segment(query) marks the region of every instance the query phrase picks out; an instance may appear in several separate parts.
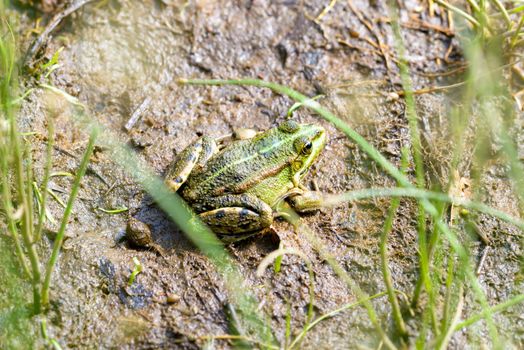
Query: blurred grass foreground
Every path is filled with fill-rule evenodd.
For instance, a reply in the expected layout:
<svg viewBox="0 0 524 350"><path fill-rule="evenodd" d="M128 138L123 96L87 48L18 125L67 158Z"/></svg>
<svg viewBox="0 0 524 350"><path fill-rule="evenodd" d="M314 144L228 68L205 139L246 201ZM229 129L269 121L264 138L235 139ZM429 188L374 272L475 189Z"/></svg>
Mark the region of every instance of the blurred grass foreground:
<svg viewBox="0 0 524 350"><path fill-rule="evenodd" d="M227 339L233 347L279 349L299 348L310 330L351 308L364 307L381 348L446 349L457 332L470 331L472 349L481 344L496 349L522 346L523 338L508 339L500 335L497 315L515 307L522 311L524 273L522 255L514 293L501 303L493 303L479 278L482 259L472 253L472 242L479 239L488 247L491 239L475 224L479 215L487 215L517 228L521 253L524 228L524 169L522 159L524 78L522 74L524 6L520 2L476 1L454 3L438 0L428 0L426 9L431 12L438 6L449 13L455 24L452 29L460 43L464 60L462 80L449 85L414 90L408 60L409 46L404 43L396 4L390 3L389 22L394 34L394 43L387 54L396 65L399 84L391 84L388 96L403 100L410 144L403 147L401 159L396 164L383 154L344 120L325 107L323 101L303 94L287 86L256 79L193 79L185 76L178 79L180 87L237 85L269 89L298 103L295 107L306 108L333 125L398 185L388 188L375 187L325 196L325 207L332 207L361 199L385 197L390 199L380 234L380 267L384 290L370 296L363 287L365 281L353 280L322 239L322 235L306 225L293 212L287 215L300 237L308 241L354 297L355 301L323 314L315 313L315 277L310 259L298 249L281 247L260 262L258 276L272 263L277 274L283 255L295 255L306 263L309 276L308 305L304 312L305 322L292 331L291 316L277 330L246 284L237 261L208 228L198 221L179 196L168 191L160 178L111 131L104 128L90 115L90 106L53 85L49 74L59 67L59 51L49 60L29 62L17 39L17 17L8 0L1 3L0 74L0 182L0 348L61 348L60 335L50 336L47 331L49 309L60 305L53 305L53 280L72 209L95 146L99 146L144 189L213 264L223 280L228 293L230 333L199 340L211 349L216 339ZM52 109L54 104L66 104L69 117L85 132L86 144L60 217L55 219L47 210L48 186L52 170L52 152L55 140L53 118L48 118L44 145L32 143L31 130L22 130L21 106L30 91L45 91L47 107ZM449 97L449 161L444 164L447 181L434 182L424 158L426 144L417 113L417 96L425 93L447 93ZM416 203L417 212L412 221L417 233L417 276L410 290L397 290L391 271L389 241L401 200L408 198ZM509 183L519 208L511 214L487 204L482 178L489 165L495 162L503 164L504 180ZM35 171L31 153L35 147L44 147L45 159L41 171ZM45 223L58 220L58 229L53 238L44 235ZM379 299L389 305L390 314L381 316L373 302ZM467 152L471 152L471 165L467 172L459 167ZM338 2L330 1L315 20L320 21ZM505 317L518 323L523 317L509 313ZM72 1L70 6L77 8L92 1ZM103 7L105 1L93 1ZM381 42L377 50L385 50Z"/></svg>

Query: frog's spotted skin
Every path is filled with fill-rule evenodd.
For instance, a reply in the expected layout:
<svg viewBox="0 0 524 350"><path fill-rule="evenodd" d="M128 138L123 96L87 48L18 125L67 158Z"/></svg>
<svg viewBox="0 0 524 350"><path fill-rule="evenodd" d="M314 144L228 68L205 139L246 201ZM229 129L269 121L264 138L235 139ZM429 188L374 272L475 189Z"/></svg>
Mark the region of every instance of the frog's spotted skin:
<svg viewBox="0 0 524 350"><path fill-rule="evenodd" d="M249 232L258 231L270 225L273 220L273 210L268 204L250 194L243 194L239 195L227 195L211 198L202 205L196 204L194 207L195 211L201 212L200 217L203 221L211 227L215 233L224 234L231 234L237 232Z"/></svg>
<svg viewBox="0 0 524 350"><path fill-rule="evenodd" d="M207 137L200 138L180 153L173 162L165 182L174 191L180 190L180 194L190 204L201 219L226 241L233 241L244 238L271 225L273 218L273 212L285 197L298 196L307 193L299 187L300 182L325 145L326 137L324 129L319 126L310 124L300 124L289 120L250 139L236 141L219 151L214 140Z"/></svg>

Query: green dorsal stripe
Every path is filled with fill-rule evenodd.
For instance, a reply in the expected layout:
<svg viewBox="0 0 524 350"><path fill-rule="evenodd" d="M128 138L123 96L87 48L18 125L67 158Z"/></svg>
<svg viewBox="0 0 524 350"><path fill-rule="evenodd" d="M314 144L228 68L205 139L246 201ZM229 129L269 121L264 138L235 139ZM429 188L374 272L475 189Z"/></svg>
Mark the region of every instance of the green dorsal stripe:
<svg viewBox="0 0 524 350"><path fill-rule="evenodd" d="M257 152L256 154L245 157L236 161L232 163L228 164L212 174L201 182L202 184L206 184L212 181L224 173L231 168L235 167L245 162L248 162L258 157L261 157L263 153L267 153L279 148L284 144L288 143L292 140L296 139L301 136L308 135L310 132L310 130L306 129L300 132L292 134L288 137L283 138L279 141L274 143L267 147Z"/></svg>

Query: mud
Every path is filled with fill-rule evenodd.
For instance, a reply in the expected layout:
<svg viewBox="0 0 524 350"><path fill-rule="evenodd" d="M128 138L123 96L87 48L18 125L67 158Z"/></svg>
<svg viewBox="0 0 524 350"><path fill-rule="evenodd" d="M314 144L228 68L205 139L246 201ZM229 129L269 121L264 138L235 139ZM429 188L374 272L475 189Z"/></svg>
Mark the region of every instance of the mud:
<svg viewBox="0 0 524 350"><path fill-rule="evenodd" d="M236 128L266 129L283 120L293 101L263 89L244 87L183 87L176 84L177 77L205 77L214 78L255 77L287 85L309 95L325 94L320 101L353 127L394 163L400 165L400 148L411 145L404 103L391 92L400 90L399 70L389 54L387 62L365 39L379 37L387 51L393 52L394 42L386 1L353 2L375 27L372 34L343 0L336 3L334 9L317 22L313 21L328 1L108 1L90 4L67 19L55 33L43 55L48 59L62 46L59 69L52 73L48 81L88 105L95 119L129 145L159 176L163 174L174 155L203 133L216 137L231 133ZM225 309L229 299L223 282L210 261L199 252L133 180L111 161L104 148L98 148L85 178L68 229L68 236L53 280L49 332L65 348L170 348L193 349L207 345L207 337L230 333ZM390 200L379 199L350 203L303 217L303 221L317 233L329 251L366 293L375 294L385 290L380 269L378 242ZM262 258L279 246L272 236L258 236L227 248L270 319L276 339L284 345L286 316L290 309L292 335L299 333L306 318L309 277L306 264L298 257L284 257L280 274L268 269L260 279L254 274ZM294 116L298 121L322 124L329 133L329 143L305 181L309 187L314 179L320 191L331 193L396 184L363 153L329 123L301 109ZM522 291L522 271L518 268L522 250L516 229L487 216L477 222L489 234L492 243L480 280L492 306ZM407 57L416 89L444 83L450 78L428 78L427 73L442 72L462 63L457 40L445 34L428 28L401 29L408 48ZM380 340L363 308L353 308L321 323L306 334L301 349L377 348ZM315 250L284 221L275 222L274 230L285 247L299 248L312 262L315 275L315 313L316 317L357 299ZM425 126L426 162L435 184L449 182L443 163L449 162L448 108L448 96L435 93L417 97L418 112ZM416 203L402 199L388 247L395 288L411 294L417 277ZM53 171L75 172L88 137L67 115L58 113L56 117L57 147L53 156ZM509 184L503 176L499 165L493 164L482 180L488 204L518 216L518 209ZM127 207L134 217L150 226L154 241L162 247L166 254L129 245L124 236L128 214L110 215L97 209ZM524 345L522 305L494 316L503 340L516 347ZM30 95L22 110L26 129L44 134L49 95L39 90ZM452 339L451 348L474 348L488 336L481 322L470 331L458 332ZM440 15L430 18L418 9L422 4L414 1L404 3L400 19L407 22L410 15L446 28L446 21ZM389 303L383 297L373 302L382 324L392 326ZM123 129L133 112L147 98L152 101L129 133ZM67 177L54 177L52 183L64 201L73 181ZM137 257L144 268L130 288L127 283L133 267L132 257ZM54 201L50 202L50 211L59 219L63 209ZM481 242L471 241L473 256L480 260ZM233 346L225 339L211 343L220 350ZM467 294L465 315L473 314L471 294ZM21 9L20 16L30 23L31 13ZM169 295L179 297L179 302L166 302ZM41 159L36 146L34 161Z"/></svg>

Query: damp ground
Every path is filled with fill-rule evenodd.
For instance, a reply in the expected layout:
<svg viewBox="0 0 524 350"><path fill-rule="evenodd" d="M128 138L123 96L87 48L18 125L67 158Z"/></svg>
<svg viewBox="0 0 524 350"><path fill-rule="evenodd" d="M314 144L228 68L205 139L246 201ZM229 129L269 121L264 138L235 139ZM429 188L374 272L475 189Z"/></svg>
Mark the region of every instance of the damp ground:
<svg viewBox="0 0 524 350"><path fill-rule="evenodd" d="M293 101L264 89L245 87L194 87L177 85L177 77L216 78L254 77L283 84L310 96L325 95L319 101L354 128L396 165L400 165L401 147L411 145L404 101L397 92L402 90L386 2L352 2L356 11L340 0L331 11L315 22L328 1L195 1L110 1L89 4L68 17L54 33L42 55L47 60L61 47L59 66L50 76L48 82L80 100L98 122L124 142L161 177L175 155L201 135L220 137L240 128L266 129L284 120ZM48 331L65 348L200 348L209 343L209 337L231 334L227 313L228 297L224 283L210 261L197 250L129 175L111 161L107 149L96 148L77 200L53 282ZM315 277L314 313L317 317L357 298L304 238L286 221L276 221L269 234L259 235L227 247L247 282L257 299L281 345L285 342L286 318L289 313L292 337L302 330L308 306L309 271L302 258L284 256L280 274L270 269L260 278L255 271L263 258L281 245L302 251L312 263ZM390 202L387 198L347 203L304 216L302 220L315 232L338 262L366 293L372 295L385 290L380 268L379 239ZM458 41L447 29L447 16L439 12L430 17L417 1L403 2L401 12L402 32L415 89L455 82L459 77L438 74L464 65ZM302 108L292 116L296 121L321 124L329 134L328 144L304 181L306 186L334 194L362 188L395 186L395 182L333 126ZM481 216L476 223L490 236L491 244L479 279L492 306L522 291L522 272L518 264L523 252L518 230L495 219ZM450 160L449 109L454 91L416 95L416 101L423 138L425 163L431 186L446 186L451 175L446 170ZM323 321L309 331L300 347L306 349L378 348L380 340L363 308L353 308ZM391 272L396 289L411 294L418 276L416 202L402 199L388 246ZM53 171L75 173L89 136L65 113L56 113L56 146L53 156ZM22 131L34 131L36 178L42 175L42 153L46 128L48 94L36 89L22 106ZM484 201L518 217L518 206L501 164L490 164L482 179ZM524 345L522 306L510 312L494 315L503 340L517 347ZM150 226L154 240L165 252L130 245L124 234L129 214ZM450 344L452 348L476 347L488 333L482 321L470 331L456 332ZM393 325L386 297L372 301L381 322L388 329ZM65 201L73 180L66 176L55 176L49 186ZM21 33L29 43L36 13L21 7ZM469 243L474 262L478 262L486 246L474 237ZM133 266L136 257L144 268L131 287L127 285ZM146 100L140 119L128 131L123 126ZM473 147L467 145L461 175L467 178ZM50 200L50 212L59 219L63 209L57 201ZM231 341L217 339L212 343L218 350L232 348ZM465 316L475 311L471 294L466 296ZM130 208L122 214L108 214L101 209ZM381 42L382 50L369 42ZM374 24L371 32L364 22Z"/></svg>

